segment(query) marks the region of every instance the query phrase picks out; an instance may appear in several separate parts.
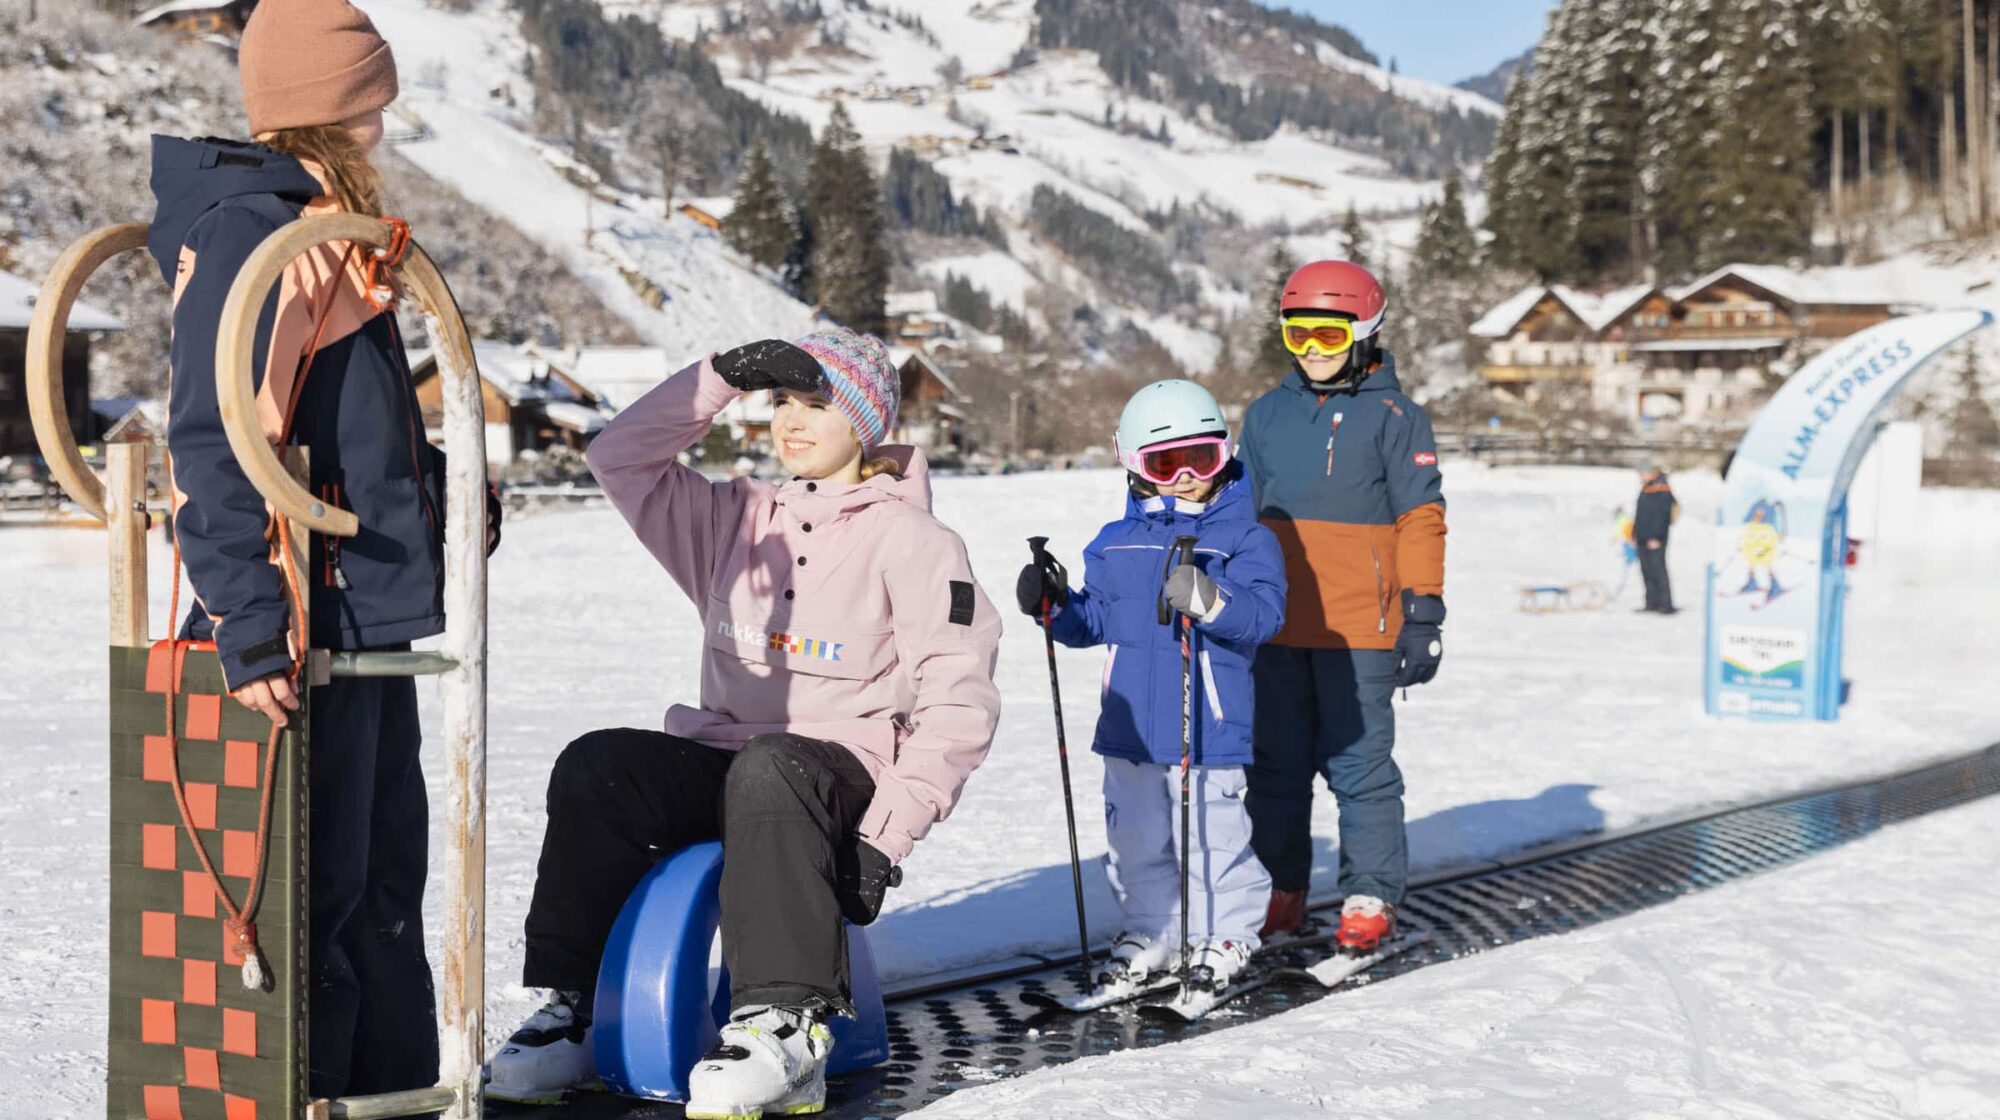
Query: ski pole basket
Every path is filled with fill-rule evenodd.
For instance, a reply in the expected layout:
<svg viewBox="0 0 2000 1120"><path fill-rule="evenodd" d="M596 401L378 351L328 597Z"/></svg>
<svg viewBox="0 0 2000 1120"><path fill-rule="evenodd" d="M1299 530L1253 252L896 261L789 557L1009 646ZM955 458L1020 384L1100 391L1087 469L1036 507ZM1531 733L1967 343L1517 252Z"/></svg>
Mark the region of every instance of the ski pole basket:
<svg viewBox="0 0 2000 1120"><path fill-rule="evenodd" d="M215 377L225 431L243 472L287 526L295 556L307 548L308 533L353 537L361 528L355 516L312 497L272 445L258 421L253 376L256 320L288 264L327 242L348 242L371 254L370 279L393 270L427 321L443 377L447 466L445 606L449 625L437 650L394 654L305 652L300 683L301 709L282 734L229 696L213 646L149 641L145 480L151 444L141 441L107 446L106 478L98 479L80 454L62 408L61 352L71 306L90 276L109 259L145 245L144 224L105 227L79 240L59 258L38 300L28 346L30 409L38 442L56 480L76 505L107 523L110 533L111 948L107 1110L110 1120L286 1120L340 1116L394 1117L443 1111L454 1120L480 1118L483 1053L486 580L486 463L479 379L467 330L443 276L400 224L354 214L302 218L271 235L246 262L230 290L220 321ZM448 845L445 955L439 980L442 1083L432 1088L337 1101L309 1100L307 1085L307 783L309 687L337 676L440 676L445 709ZM231 923L235 902L256 898L252 934ZM295 633L307 633L302 594L293 599ZM245 944L260 960L246 968Z"/></svg>

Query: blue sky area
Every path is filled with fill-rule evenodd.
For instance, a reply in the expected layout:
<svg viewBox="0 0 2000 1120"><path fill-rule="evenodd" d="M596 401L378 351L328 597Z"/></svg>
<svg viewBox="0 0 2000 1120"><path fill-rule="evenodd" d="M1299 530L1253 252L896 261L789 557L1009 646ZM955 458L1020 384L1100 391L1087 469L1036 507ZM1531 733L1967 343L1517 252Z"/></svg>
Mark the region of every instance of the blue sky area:
<svg viewBox="0 0 2000 1120"><path fill-rule="evenodd" d="M1269 6L1290 8L1348 28L1386 63L1392 56L1403 73L1451 84L1487 72L1503 61L1532 47L1540 39L1547 15L1559 0L1264 0Z"/></svg>

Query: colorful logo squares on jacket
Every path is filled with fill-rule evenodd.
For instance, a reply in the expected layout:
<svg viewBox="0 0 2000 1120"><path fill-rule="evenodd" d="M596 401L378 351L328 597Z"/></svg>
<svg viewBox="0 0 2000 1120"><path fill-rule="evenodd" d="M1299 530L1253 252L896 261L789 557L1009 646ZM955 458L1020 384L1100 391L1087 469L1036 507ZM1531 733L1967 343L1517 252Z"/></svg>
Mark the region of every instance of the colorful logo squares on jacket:
<svg viewBox="0 0 2000 1120"><path fill-rule="evenodd" d="M774 632L769 635L769 649L791 654L838 662L842 660L843 643L834 643L787 634Z"/></svg>

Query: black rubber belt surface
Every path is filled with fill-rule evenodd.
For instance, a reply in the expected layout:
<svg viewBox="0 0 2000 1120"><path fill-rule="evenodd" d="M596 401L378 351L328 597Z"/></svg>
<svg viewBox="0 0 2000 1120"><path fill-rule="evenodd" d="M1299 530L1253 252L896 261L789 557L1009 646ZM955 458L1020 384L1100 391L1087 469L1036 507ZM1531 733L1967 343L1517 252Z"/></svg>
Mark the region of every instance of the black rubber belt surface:
<svg viewBox="0 0 2000 1120"><path fill-rule="evenodd" d="M1433 940L1348 982L1367 983L1498 946L1579 929L1817 854L1890 825L2000 792L2000 745L1974 754L1895 776L1731 810L1432 883L1411 892L1399 914L1406 927L1428 929ZM1292 1009L1328 995L1311 984L1273 984L1217 1011L1200 1023L1169 1026L1142 1021L1128 1008L1067 1017L1038 1014L1022 1002L1021 992L1075 986L1075 970L1060 966L899 999L888 1006L891 1063L831 1083L826 1117L897 1117L956 1091L1087 1056L1178 1041ZM528 1108L494 1105L488 1115L507 1120L601 1120L682 1116L680 1106L597 1094L577 1094L561 1107Z"/></svg>

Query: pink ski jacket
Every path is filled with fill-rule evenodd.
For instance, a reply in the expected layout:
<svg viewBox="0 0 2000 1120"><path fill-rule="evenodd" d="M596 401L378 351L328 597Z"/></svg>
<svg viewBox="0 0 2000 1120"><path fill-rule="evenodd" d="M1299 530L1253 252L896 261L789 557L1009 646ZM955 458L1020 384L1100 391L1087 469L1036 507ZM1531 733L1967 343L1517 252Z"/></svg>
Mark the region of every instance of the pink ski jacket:
<svg viewBox="0 0 2000 1120"><path fill-rule="evenodd" d="M914 447L884 447L877 453L903 464L903 477L878 476L856 486L794 480L779 487L746 478L715 484L675 459L706 435L715 416L738 395L705 360L669 378L616 417L589 446L588 463L614 506L701 613L704 632L699 708L676 705L666 713L666 732L724 749L737 749L759 734L784 732L839 743L855 753L876 781L876 793L860 825L860 835L897 863L952 809L968 777L986 758L1001 703L993 679L1002 627L998 614L972 576L964 542L932 516L926 461Z"/></svg>

